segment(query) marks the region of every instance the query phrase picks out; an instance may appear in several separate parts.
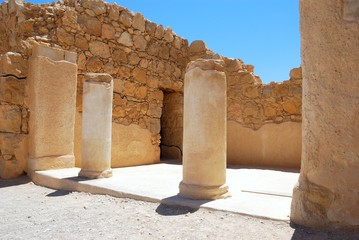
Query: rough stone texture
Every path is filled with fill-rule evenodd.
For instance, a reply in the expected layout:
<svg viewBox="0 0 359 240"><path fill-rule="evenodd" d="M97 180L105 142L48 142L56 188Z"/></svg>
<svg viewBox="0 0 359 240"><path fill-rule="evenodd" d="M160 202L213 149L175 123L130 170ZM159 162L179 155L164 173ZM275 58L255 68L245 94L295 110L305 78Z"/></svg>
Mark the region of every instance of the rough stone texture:
<svg viewBox="0 0 359 240"><path fill-rule="evenodd" d="M183 156L183 178L179 187L181 196L193 199L204 199L208 200L213 199L223 198L228 196L228 187L226 184L226 149L227 145L226 136L227 132L226 103L226 78L222 60L208 60L200 59L190 63L185 76L184 101Z"/></svg>
<svg viewBox="0 0 359 240"><path fill-rule="evenodd" d="M74 162L73 147L75 115L75 107L77 76L77 65L64 59L72 59L77 54L42 46L34 46L33 50L33 54L29 61L29 107L31 114L29 122L29 148L28 171L44 170L56 168L74 167ZM62 60L58 60L62 55Z"/></svg>
<svg viewBox="0 0 359 240"><path fill-rule="evenodd" d="M168 145L173 145L169 151L162 149L168 152L164 157L180 157L182 149L180 142L182 124L179 118L172 124L168 126L167 113L163 120L164 102L158 94L176 93L178 97L176 115L180 116L183 112L183 100L179 99L183 92L183 81L186 67L190 60L201 58L210 59L223 59L225 63L225 70L228 83L228 119L250 129L256 130L269 123L301 122L301 88L300 69L293 73L289 81L262 85L258 76L254 75L252 65L247 65L238 59L228 59L220 56L207 48L203 41L194 41L189 48L188 41L175 34L170 27L166 29L146 19L140 14L135 14L123 7L98 1L78 1L80 2L67 1L63 4L57 3L38 5L24 2L23 7L14 8L4 1L1 5L0 18L0 51L1 57L0 69L8 68L0 73L13 74L20 78L27 76L27 62L34 44L42 43L77 52L78 76L77 96L76 103L78 112L82 112L82 92L83 74L87 72L107 73L114 77L113 122L125 126L136 125L150 133L148 141L152 143L154 149L158 149L160 141ZM22 132L26 135L28 116L26 103L18 105L22 112ZM5 94L7 99L12 101L27 94L25 90L12 88L12 96ZM28 81L19 79L26 87ZM76 149L80 145L76 139ZM165 133L160 136L161 129ZM137 164L134 158L130 158Z"/></svg>
<svg viewBox="0 0 359 240"><path fill-rule="evenodd" d="M85 75L85 80L83 90L83 113L82 130L82 153L81 170L79 173L79 177L94 178L106 178L112 176L111 164L112 120L112 109L113 87L113 82L112 77L108 74L99 74L89 73Z"/></svg>
<svg viewBox="0 0 359 240"><path fill-rule="evenodd" d="M0 73L5 74L10 74L15 76L19 78L26 77L27 73L27 62L23 59L22 55L18 53L8 52L0 56Z"/></svg>
<svg viewBox="0 0 359 240"><path fill-rule="evenodd" d="M351 1L301 0L300 4L303 77L303 135L302 166L299 182L294 190L292 203L291 220L296 223L312 227L335 228L359 228L359 210L358 206L359 190L359 120L359 77L357 73L359 50L359 22L346 21L343 11Z"/></svg>
<svg viewBox="0 0 359 240"><path fill-rule="evenodd" d="M5 179L17 177L22 174L26 166L27 154L27 140L29 111L25 103L25 88L28 80L24 76L27 71L27 64L19 55L11 52L0 56L1 61L0 66L0 177Z"/></svg>

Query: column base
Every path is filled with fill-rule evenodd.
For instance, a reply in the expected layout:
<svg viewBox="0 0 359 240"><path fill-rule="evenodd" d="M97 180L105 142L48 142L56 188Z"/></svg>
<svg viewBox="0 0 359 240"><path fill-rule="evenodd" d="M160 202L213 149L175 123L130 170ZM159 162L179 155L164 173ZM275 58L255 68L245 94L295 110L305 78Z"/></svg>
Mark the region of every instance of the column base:
<svg viewBox="0 0 359 240"><path fill-rule="evenodd" d="M103 171L98 171L83 169L82 168L78 175L79 177L92 178L90 179L103 178L108 178L112 177L112 169L108 169Z"/></svg>
<svg viewBox="0 0 359 240"><path fill-rule="evenodd" d="M299 181L293 189L293 193L291 207L290 219L293 223L304 226L308 227L321 228L328 228L331 224L328 218L329 209L334 199L334 195L330 190L323 187L310 182L305 179L299 179Z"/></svg>
<svg viewBox="0 0 359 240"><path fill-rule="evenodd" d="M29 172L47 170L54 169L71 168L75 167L75 159L74 155L60 155L58 156L41 157L37 158L29 158L27 162L27 171Z"/></svg>
<svg viewBox="0 0 359 240"><path fill-rule="evenodd" d="M203 186L199 185L187 184L182 181L181 182L179 186L179 195L186 198L197 200L211 200L222 199L230 197L231 195L228 191L228 185L226 184L218 186Z"/></svg>

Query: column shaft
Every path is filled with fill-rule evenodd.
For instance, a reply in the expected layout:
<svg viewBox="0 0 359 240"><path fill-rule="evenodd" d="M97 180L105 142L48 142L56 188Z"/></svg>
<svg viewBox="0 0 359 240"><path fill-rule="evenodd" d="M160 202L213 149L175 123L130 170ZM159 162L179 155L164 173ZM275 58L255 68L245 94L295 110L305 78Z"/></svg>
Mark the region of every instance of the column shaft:
<svg viewBox="0 0 359 240"><path fill-rule="evenodd" d="M359 79L358 71L359 45L359 22L355 20L355 14L359 12L351 11L349 19L347 9L355 10L358 5L356 1L301 0L301 49L303 73L303 114L302 137L302 162L299 183L294 190L291 214L291 220L296 223L312 227L337 228L359 228L359 210L358 206L359 192Z"/></svg>
<svg viewBox="0 0 359 240"><path fill-rule="evenodd" d="M83 102L82 125L82 155L81 170L79 174L80 177L97 178L110 177L112 176L111 163L111 152L112 130L112 109L113 87L113 81L111 76L107 74L86 74L83 89Z"/></svg>
<svg viewBox="0 0 359 240"><path fill-rule="evenodd" d="M223 61L219 60L204 60L203 59L189 63L185 77L184 90L184 122L183 145L183 180L180 184L180 195L194 199L214 199L226 197L228 192L228 188L226 184L226 125L227 121L226 114L226 78L223 66Z"/></svg>

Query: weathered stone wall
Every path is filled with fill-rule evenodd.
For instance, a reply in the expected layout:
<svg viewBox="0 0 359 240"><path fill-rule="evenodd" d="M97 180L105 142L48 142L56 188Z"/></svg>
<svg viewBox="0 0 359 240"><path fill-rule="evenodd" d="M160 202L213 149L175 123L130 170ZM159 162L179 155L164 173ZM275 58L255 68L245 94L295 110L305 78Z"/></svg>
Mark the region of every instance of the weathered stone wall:
<svg viewBox="0 0 359 240"><path fill-rule="evenodd" d="M213 58L223 59L225 63L225 69L227 80L227 117L228 121L227 134L228 141L227 152L227 159L229 164L236 164L254 166L262 166L296 168L300 168L301 140L301 124L302 72L300 67L292 69L289 74L290 79L281 83L276 83L262 84L260 78L253 73L254 67L243 63L240 59L229 59L218 55L208 49L203 41L194 41L189 47L189 57L191 61L200 58ZM182 119L178 109L183 109L183 104L178 101L179 105L169 104L171 108L177 110L170 114L168 120L164 121L165 125L163 140L165 144L161 148L162 152L171 157L180 158L177 156L181 153L182 145ZM174 134L170 134L166 129L172 129Z"/></svg>
<svg viewBox="0 0 359 240"><path fill-rule="evenodd" d="M114 167L124 165L151 163L159 161L160 125L160 119L162 114L163 96L162 90L174 92L181 92L183 88L183 73L188 61L187 57L188 42L173 33L170 28L165 29L147 20L140 14L135 14L124 8L99 1L82 1L81 4L70 2L64 4L36 5L26 3L22 6L11 1L8 5L5 1L2 5L0 32L4 40L1 44L1 52L16 52L20 54L25 65L33 44L37 42L58 46L63 49L77 52L78 56L77 62L79 67L77 103L77 110L81 113L82 105L82 90L83 74L87 72L103 72L111 74L114 79L114 90L113 123L125 126L136 125L145 130L136 132L142 135L124 142L122 138L122 151L133 151L133 139L137 142L145 141L140 146L146 145L149 155L141 154L142 158L137 158L132 163L115 156L112 163ZM77 151L76 157L78 166L81 160L80 151ZM113 135L119 135L115 130L120 128L115 126ZM145 131L150 131L150 140L148 135ZM81 128L81 124L77 123L77 128ZM77 118L81 118L81 114L77 114ZM82 146L76 146L77 150ZM76 122L81 123L81 119ZM75 141L78 145L79 141Z"/></svg>
<svg viewBox="0 0 359 240"><path fill-rule="evenodd" d="M1 3L0 20L0 54L14 55L11 65L22 66L16 76L27 76L26 70L27 62L34 44L45 44L76 52L78 68L77 105L75 136L75 149L76 163L79 167L81 160L81 129L82 89L83 77L86 72L108 73L114 78L112 166L115 167L158 162L160 154L159 143L163 142L162 150L163 156L181 158L182 151L183 77L188 62L200 58L220 58L224 60L228 84L228 120L254 131L267 123L300 122L301 116L300 92L301 87L300 70L294 70L290 81L263 85L258 77L253 74L253 66L244 64L241 60L224 58L208 49L202 41L195 41L189 47L187 40L176 35L170 28L166 29L146 19L139 13L133 13L127 9L113 4L108 4L99 0L67 1L63 4L58 3L37 5L12 1ZM17 134L26 135L28 131L26 127L29 116L26 103L17 104L21 111L21 125L25 130ZM3 150L11 153L6 159L17 159L13 150ZM14 90L16 95L26 96L26 90ZM2 107L2 115L11 114L8 108ZM1 149L10 144L8 139L1 142ZM20 81L25 89L27 79ZM7 134L7 130L2 132L0 136ZM5 69L0 74L7 74ZM10 91L7 87L4 91ZM126 132L126 136L120 134ZM1 100L3 106L5 101Z"/></svg>
<svg viewBox="0 0 359 240"><path fill-rule="evenodd" d="M25 96L27 81L26 77L27 71L27 65L23 64L22 58L20 54L11 53L0 56L0 61L0 178L13 178L23 173L27 158L27 141L26 137L29 131L28 126L29 112L25 100Z"/></svg>
<svg viewBox="0 0 359 240"><path fill-rule="evenodd" d="M228 144L227 149L227 156L229 164L236 164L252 166L264 166L275 167L296 168L300 168L301 150L301 104L302 90L301 85L302 81L301 68L292 69L290 73L290 80L279 83L262 84L260 80L251 72L242 70L230 72L231 66L230 64L227 71L228 81L228 119L229 123L227 129Z"/></svg>

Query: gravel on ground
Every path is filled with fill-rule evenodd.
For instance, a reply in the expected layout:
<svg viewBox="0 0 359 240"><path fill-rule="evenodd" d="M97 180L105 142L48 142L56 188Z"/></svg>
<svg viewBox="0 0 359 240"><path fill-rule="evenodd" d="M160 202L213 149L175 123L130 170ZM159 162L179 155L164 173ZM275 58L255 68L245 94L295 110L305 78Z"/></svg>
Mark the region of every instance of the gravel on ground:
<svg viewBox="0 0 359 240"><path fill-rule="evenodd" d="M86 193L55 190L35 185L28 177L24 176L13 180L0 180L0 239L12 240L19 239L124 239L246 239L270 239L277 240L281 239L300 240L304 239L319 240L335 239L348 240L359 239L359 234L351 232L329 232L291 226L289 223L285 222L262 219L226 212L203 209L194 209L133 200L102 195L94 195Z"/></svg>

